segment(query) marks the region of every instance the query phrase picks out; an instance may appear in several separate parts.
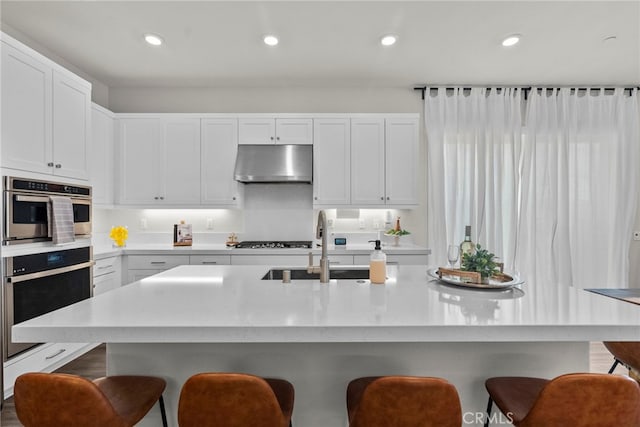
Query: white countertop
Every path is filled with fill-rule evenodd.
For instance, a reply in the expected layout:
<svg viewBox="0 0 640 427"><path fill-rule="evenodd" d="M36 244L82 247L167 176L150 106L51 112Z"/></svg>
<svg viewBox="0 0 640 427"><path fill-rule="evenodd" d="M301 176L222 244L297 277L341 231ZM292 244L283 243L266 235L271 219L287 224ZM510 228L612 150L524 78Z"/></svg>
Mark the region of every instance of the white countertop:
<svg viewBox="0 0 640 427"><path fill-rule="evenodd" d="M575 288L564 288L542 283L527 283L506 292L472 290L440 284L427 277L425 266L389 266L387 285L372 285L368 281L343 280L322 284L317 281L293 281L289 284L260 280L269 266L212 266L184 265L12 327L15 342L135 342L139 343L210 342L445 342L640 340L640 307Z"/></svg>
<svg viewBox="0 0 640 427"><path fill-rule="evenodd" d="M94 245L93 252L96 259L123 254L128 255L142 254L147 255L153 254L160 255L175 255L179 254L194 255L200 254L223 255L305 255L310 251L318 255L321 251L321 247L310 249L238 249L230 248L223 244L195 244L191 246L174 246L170 243L143 243L130 245L120 249L107 245ZM352 244L343 246L329 245L328 250L330 255L359 255L370 254L373 249L372 244ZM385 253L399 255L428 255L431 251L427 248L415 245L394 246L388 245L381 248Z"/></svg>

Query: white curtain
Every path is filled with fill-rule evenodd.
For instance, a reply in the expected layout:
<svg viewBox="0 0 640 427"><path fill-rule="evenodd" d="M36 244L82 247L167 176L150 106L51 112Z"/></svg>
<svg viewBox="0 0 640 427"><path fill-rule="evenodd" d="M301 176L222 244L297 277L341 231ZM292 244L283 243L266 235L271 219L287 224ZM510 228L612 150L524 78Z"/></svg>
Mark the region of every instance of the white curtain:
<svg viewBox="0 0 640 427"><path fill-rule="evenodd" d="M529 98L523 147L522 192L518 239L517 264L523 274L533 278L576 287L628 287L629 252L636 212L638 192L638 168L640 140L637 89L630 92L615 88L613 95L602 90L578 91L566 88L551 90L532 90Z"/></svg>
<svg viewBox="0 0 640 427"><path fill-rule="evenodd" d="M501 258L509 270L518 272L530 282L545 280L563 285L585 287L624 287L628 285L629 251L638 198L640 139L637 89L630 92L619 88L609 94L602 90L578 91L571 89L531 90L527 101L523 100L519 89L489 90L477 87L470 91L427 88L425 99L425 119L428 159L428 188L427 231L435 265L446 265L446 245L462 241L465 225L472 225L472 239Z"/></svg>
<svg viewBox="0 0 640 427"><path fill-rule="evenodd" d="M446 249L448 244L458 244L463 240L465 226L469 224L472 228L472 240L488 249L502 260L507 268L512 268L515 255L519 177L518 169L521 147L522 91L516 88L498 89L473 88L469 91L458 88L452 90L427 88L425 95L425 120L427 140L428 172L428 200L427 231L432 252L432 262L438 265L446 265Z"/></svg>

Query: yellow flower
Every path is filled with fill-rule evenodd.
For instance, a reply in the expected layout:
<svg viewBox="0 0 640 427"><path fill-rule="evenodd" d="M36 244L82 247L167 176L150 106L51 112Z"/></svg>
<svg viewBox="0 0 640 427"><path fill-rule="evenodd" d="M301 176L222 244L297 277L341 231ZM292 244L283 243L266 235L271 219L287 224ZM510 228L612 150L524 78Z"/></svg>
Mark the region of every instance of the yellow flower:
<svg viewBox="0 0 640 427"><path fill-rule="evenodd" d="M114 241L116 245L121 247L124 246L126 241L128 237L128 229L123 226L115 226L117 227L112 227L109 236Z"/></svg>

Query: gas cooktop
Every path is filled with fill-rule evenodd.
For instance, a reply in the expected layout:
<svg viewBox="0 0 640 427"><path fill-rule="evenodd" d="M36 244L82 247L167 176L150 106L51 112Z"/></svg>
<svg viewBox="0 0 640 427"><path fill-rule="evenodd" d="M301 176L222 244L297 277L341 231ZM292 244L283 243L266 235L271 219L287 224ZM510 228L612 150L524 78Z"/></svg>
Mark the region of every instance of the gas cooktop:
<svg viewBox="0 0 640 427"><path fill-rule="evenodd" d="M307 249L312 248L312 241L242 241L234 247L241 249L245 248L252 249L269 249L273 248L277 249L288 248L303 248Z"/></svg>

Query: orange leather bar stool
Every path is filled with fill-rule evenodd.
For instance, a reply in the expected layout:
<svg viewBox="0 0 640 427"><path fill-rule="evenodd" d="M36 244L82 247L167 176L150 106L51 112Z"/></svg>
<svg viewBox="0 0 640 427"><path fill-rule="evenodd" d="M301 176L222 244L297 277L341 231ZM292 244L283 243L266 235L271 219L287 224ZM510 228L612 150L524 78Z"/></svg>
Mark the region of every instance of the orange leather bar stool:
<svg viewBox="0 0 640 427"><path fill-rule="evenodd" d="M462 423L462 413L458 394L454 386L443 379L431 377L396 376L383 376L381 377L366 377L355 379L348 384L347 391L347 408L350 427L460 427Z"/></svg>
<svg viewBox="0 0 640 427"><path fill-rule="evenodd" d="M511 421L515 427L640 427L640 387L636 381L624 376L601 374L585 374L565 374L552 380L523 377L497 377L488 379L485 384L489 397L485 427L489 425L491 409L493 401L506 417Z"/></svg>
<svg viewBox="0 0 640 427"><path fill-rule="evenodd" d="M615 361L609 371L610 375L614 371L618 364L622 364L628 368L632 377L637 380L639 380L640 372L640 342L603 342L608 351L614 356Z"/></svg>
<svg viewBox="0 0 640 427"><path fill-rule="evenodd" d="M249 427L283 427L290 426L294 402L294 389L292 384L287 381L279 379L263 378L247 374L231 373L200 373L189 378L183 386L180 395L178 409L178 423L180 427Z"/></svg>
<svg viewBox="0 0 640 427"><path fill-rule="evenodd" d="M166 416L162 394L167 383L161 378L143 376L113 376L101 378L93 381L74 375L50 373L28 373L17 377L14 388L14 401L18 418L25 427L59 427L64 426L85 427L131 427L140 421L158 401L161 409L163 426L167 426Z"/></svg>

